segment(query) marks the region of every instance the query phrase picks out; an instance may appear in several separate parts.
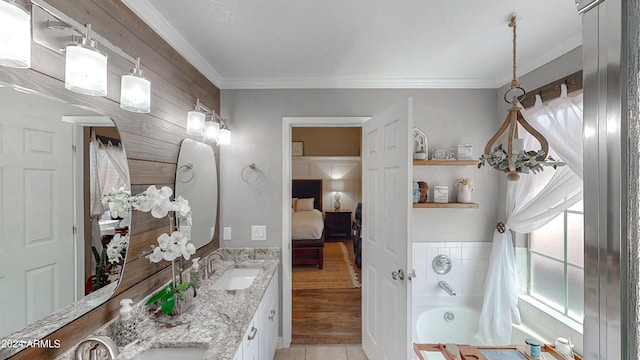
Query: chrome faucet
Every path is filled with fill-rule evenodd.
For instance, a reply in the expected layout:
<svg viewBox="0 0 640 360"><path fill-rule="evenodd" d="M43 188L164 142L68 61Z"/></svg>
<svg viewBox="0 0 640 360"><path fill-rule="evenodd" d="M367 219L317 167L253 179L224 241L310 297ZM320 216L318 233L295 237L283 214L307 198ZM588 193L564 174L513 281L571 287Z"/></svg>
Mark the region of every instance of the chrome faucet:
<svg viewBox="0 0 640 360"><path fill-rule="evenodd" d="M450 296L455 296L457 295L455 290L445 281L439 281L438 286L439 284L439 287L446 291Z"/></svg>
<svg viewBox="0 0 640 360"><path fill-rule="evenodd" d="M226 260L222 254L218 252L212 252L207 258L206 264L207 270L207 278L209 278L214 275L216 271L214 265L214 261L213 257L216 255L220 257L220 258L223 262L226 261Z"/></svg>
<svg viewBox="0 0 640 360"><path fill-rule="evenodd" d="M107 351L110 359L115 359L119 355L119 351L118 347L115 342L111 339L107 337L103 336L91 336L81 341L76 349L75 354L75 360L84 360L84 352L83 345L88 344L93 342L96 343L90 349L90 360L98 359L98 347L103 346Z"/></svg>

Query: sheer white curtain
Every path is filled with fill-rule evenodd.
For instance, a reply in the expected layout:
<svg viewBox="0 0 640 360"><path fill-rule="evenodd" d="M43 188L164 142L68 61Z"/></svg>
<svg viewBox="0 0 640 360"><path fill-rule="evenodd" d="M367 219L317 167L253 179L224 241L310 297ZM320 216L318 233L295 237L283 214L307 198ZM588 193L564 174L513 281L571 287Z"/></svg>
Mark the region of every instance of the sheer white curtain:
<svg viewBox="0 0 640 360"><path fill-rule="evenodd" d="M542 226L582 199L582 94L572 98L567 97L566 88L563 84L561 98L545 106L538 97L535 106L529 110L521 110L525 119L546 137L556 156L568 164L555 170L549 169L537 174L521 174L520 181L508 181L507 188L505 232L500 233L497 229L494 234L489 266L485 284L483 304L476 339L487 345L506 345L511 343L511 329L512 323L520 324L520 315L517 307L518 299L515 256L511 232L528 233ZM539 145L530 135L525 140L525 148L532 149Z"/></svg>
<svg viewBox="0 0 640 360"><path fill-rule="evenodd" d="M130 189L130 184L128 164L127 158L121 145L114 145L110 142L105 144L95 137L95 133L92 131L89 147L90 187L90 206L92 219L91 224L92 244L98 250L102 249L99 220L107 209L104 209L102 203L102 195L108 192L113 188L118 188L123 187L128 190Z"/></svg>

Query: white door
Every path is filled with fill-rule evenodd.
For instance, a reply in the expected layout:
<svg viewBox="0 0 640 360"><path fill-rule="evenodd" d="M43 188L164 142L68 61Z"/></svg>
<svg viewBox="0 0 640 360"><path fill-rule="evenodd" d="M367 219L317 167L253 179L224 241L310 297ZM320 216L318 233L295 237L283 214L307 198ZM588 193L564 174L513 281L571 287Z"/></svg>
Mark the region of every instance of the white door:
<svg viewBox="0 0 640 360"><path fill-rule="evenodd" d="M411 177L410 135L412 123L413 99L409 98L408 103L400 104L372 118L363 126L363 218L362 222L363 252L363 284L362 288L363 304L362 316L363 320L362 335L363 348L369 360L394 360L409 359L409 352L411 335L408 329L409 293L407 275L410 239L409 220Z"/></svg>
<svg viewBox="0 0 640 360"><path fill-rule="evenodd" d="M0 311L0 338L38 319L62 306L74 301L74 275L75 261L73 228L74 214L72 160L72 126L46 114L42 109L29 109L25 106L18 111L4 108L0 113L0 305L5 311Z"/></svg>

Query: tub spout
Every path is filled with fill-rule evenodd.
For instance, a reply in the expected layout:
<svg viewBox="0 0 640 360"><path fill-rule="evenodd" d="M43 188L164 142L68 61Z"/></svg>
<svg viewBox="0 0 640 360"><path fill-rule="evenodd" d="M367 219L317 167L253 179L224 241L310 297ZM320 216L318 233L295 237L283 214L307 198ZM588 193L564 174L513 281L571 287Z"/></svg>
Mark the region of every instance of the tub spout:
<svg viewBox="0 0 640 360"><path fill-rule="evenodd" d="M439 281L439 287L446 291L450 296L456 296L456 292L447 282L443 281Z"/></svg>

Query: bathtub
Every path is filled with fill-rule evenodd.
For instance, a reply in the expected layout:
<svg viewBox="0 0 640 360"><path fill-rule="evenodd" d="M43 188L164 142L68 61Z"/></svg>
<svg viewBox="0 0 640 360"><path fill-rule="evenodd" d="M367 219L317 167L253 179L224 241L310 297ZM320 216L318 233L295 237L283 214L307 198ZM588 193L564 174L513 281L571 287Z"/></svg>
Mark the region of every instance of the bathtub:
<svg viewBox="0 0 640 360"><path fill-rule="evenodd" d="M482 303L482 297L449 297L439 296L437 297L425 297L414 301L413 312L413 341L417 343L451 343L475 345L484 345L474 338L478 328L478 324ZM513 325L511 344L524 344L524 338L534 338L546 343L553 343L548 339L544 338L524 325Z"/></svg>

